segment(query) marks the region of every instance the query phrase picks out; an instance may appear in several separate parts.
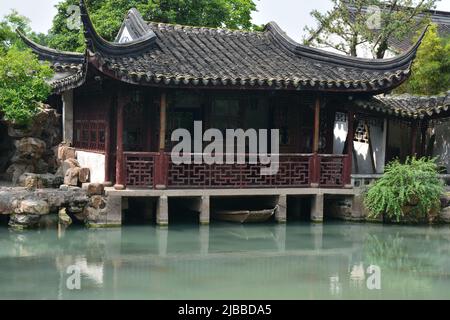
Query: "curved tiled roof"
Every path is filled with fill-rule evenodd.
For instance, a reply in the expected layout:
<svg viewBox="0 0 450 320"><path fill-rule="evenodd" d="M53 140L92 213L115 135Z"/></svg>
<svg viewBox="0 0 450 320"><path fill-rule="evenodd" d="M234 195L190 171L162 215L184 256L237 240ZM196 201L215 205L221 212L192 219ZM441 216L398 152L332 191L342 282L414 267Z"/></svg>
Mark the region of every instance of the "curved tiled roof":
<svg viewBox="0 0 450 320"><path fill-rule="evenodd" d="M417 119L421 119L438 115L449 110L450 108L450 90L447 95L433 96L416 96L407 94L399 95L381 95L373 97L367 100L360 99L355 101L355 104L359 107L367 109L403 117Z"/></svg>
<svg viewBox="0 0 450 320"><path fill-rule="evenodd" d="M129 11L124 21L123 22L121 27L115 40L116 43L120 42L120 36L125 28L132 39L137 39L142 37L147 34L152 32L148 25L144 20L142 16L138 10L132 7Z"/></svg>
<svg viewBox="0 0 450 320"><path fill-rule="evenodd" d="M130 10L122 26L133 36L139 37L127 43L108 42L98 35L89 17L85 2L80 0L81 16L84 27L87 46L87 60L89 65L95 67L106 75L128 83L143 85L170 86L237 87L237 88L306 90L332 92L359 92L380 93L388 91L399 85L407 79L411 70L411 65L421 40L407 52L395 58L378 60L348 57L301 45L291 39L273 22L268 24L263 32L258 32L185 26L161 23L146 23L135 9ZM46 58L53 59L50 53Z"/></svg>
<svg viewBox="0 0 450 320"><path fill-rule="evenodd" d="M51 62L51 66L55 73L54 77L49 82L56 94L79 86L84 82L86 71L85 55L80 53L65 52L45 47L38 44L25 37L25 35L20 30L16 30L22 39L38 56L40 60Z"/></svg>

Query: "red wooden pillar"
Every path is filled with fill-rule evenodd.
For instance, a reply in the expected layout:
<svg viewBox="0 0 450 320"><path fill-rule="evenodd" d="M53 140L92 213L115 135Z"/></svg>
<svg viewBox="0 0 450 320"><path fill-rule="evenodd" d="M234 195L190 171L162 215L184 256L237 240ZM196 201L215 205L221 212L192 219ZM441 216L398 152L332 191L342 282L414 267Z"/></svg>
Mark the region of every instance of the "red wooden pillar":
<svg viewBox="0 0 450 320"><path fill-rule="evenodd" d="M416 147L417 141L418 127L418 123L417 121L413 121L411 124L411 156L417 156Z"/></svg>
<svg viewBox="0 0 450 320"><path fill-rule="evenodd" d="M153 104L153 99L149 99L148 97L145 97L144 101L147 106L144 110L144 117L143 115L144 125L145 130L144 133L145 134L144 141L144 147L143 151L150 152L152 151L152 140L153 122L152 115L154 103Z"/></svg>
<svg viewBox="0 0 450 320"><path fill-rule="evenodd" d="M160 152L164 152L165 151L166 133L166 125L167 105L167 100L166 93L162 91L160 98L160 142L159 146Z"/></svg>
<svg viewBox="0 0 450 320"><path fill-rule="evenodd" d="M156 179L155 186L158 189L165 189L167 185L167 173L169 164L168 162L169 160L165 153L166 141L166 135L167 113L167 97L166 92L161 92L160 99L160 123L159 128L160 130L159 135L160 139L159 144L159 156L158 163L155 168L156 170L155 175Z"/></svg>
<svg viewBox="0 0 450 320"><path fill-rule="evenodd" d="M110 146L110 129L109 120L108 122L105 131L105 184L111 186L110 164L110 157L111 153Z"/></svg>
<svg viewBox="0 0 450 320"><path fill-rule="evenodd" d="M314 114L314 127L313 146L313 153L318 153L319 149L320 129L320 99L318 96L315 101Z"/></svg>
<svg viewBox="0 0 450 320"><path fill-rule="evenodd" d="M116 140L116 183L114 187L117 190L121 190L125 189L125 174L124 170L125 166L124 161L123 139L124 125L124 109L126 101L124 97L120 93L119 95L117 105L117 126L116 135L117 133Z"/></svg>
<svg viewBox="0 0 450 320"><path fill-rule="evenodd" d="M344 168L343 172L344 176L343 178L344 184L347 188L351 187L352 162L353 160L354 138L354 120L355 114L353 111L349 111L347 115L348 117L348 128L347 141L346 160L344 164Z"/></svg>
<svg viewBox="0 0 450 320"><path fill-rule="evenodd" d="M313 156L312 160L311 181L311 187L318 187L320 179L320 158L318 155L319 150L320 128L320 98L316 97L314 109L314 121L313 144Z"/></svg>
<svg viewBox="0 0 450 320"><path fill-rule="evenodd" d="M110 169L111 165L110 160L111 162L111 121L112 107L114 103L114 98L112 98L108 106L107 111L107 121L105 131L105 184L108 185L112 186L112 179Z"/></svg>

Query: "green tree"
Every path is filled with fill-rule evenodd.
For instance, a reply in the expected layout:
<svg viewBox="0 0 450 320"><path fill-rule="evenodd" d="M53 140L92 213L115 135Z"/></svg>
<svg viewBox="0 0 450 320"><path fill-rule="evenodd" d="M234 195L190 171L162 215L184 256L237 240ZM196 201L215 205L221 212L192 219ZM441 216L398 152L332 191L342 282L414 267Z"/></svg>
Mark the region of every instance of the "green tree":
<svg viewBox="0 0 450 320"><path fill-rule="evenodd" d="M29 19L21 15L17 11L13 10L8 14L4 16L0 22L0 52L4 54L10 47L15 46L24 49L26 48L25 44L21 41L15 29L19 29L32 39L40 42L41 43L45 44L46 40L46 36L40 33L38 34L31 31Z"/></svg>
<svg viewBox="0 0 450 320"><path fill-rule="evenodd" d="M20 125L26 125L38 111L39 107L39 103L45 101L51 92L51 89L46 80L50 78L53 72L49 66L39 62L36 56L29 50L20 50L18 47L14 46L4 54L0 56L0 113L3 119Z"/></svg>
<svg viewBox="0 0 450 320"><path fill-rule="evenodd" d="M429 29L418 51L417 56L412 68L412 74L408 81L395 91L398 93L408 93L420 95L433 95L445 92L450 89L450 39L443 39L439 37L438 32L437 25L432 24Z"/></svg>
<svg viewBox="0 0 450 320"><path fill-rule="evenodd" d="M113 40L119 30L125 14L133 7L138 8L145 20L150 21L209 27L225 27L235 29L258 29L251 23L251 13L257 10L254 0L87 0L86 2L92 19L98 32L107 40ZM60 50L75 51L82 51L84 47L84 38L80 30L72 29L67 23L68 19L73 13L70 6L78 5L78 0L65 0L57 5L57 11L50 33L49 45Z"/></svg>
<svg viewBox="0 0 450 320"><path fill-rule="evenodd" d="M309 34L304 42L307 45L312 45L320 47L330 47L344 54L352 56L357 56L357 50L360 45L365 43L369 40L364 35L366 31L365 20L366 22L366 16L363 10L368 5L368 1L364 0L357 0L349 1L353 6L356 13L353 16L348 9L348 5L346 1L332 0L334 5L332 10L323 14L317 10L313 10L311 14L316 20L319 28L315 29L307 26L305 29Z"/></svg>
<svg viewBox="0 0 450 320"><path fill-rule="evenodd" d="M312 11L311 15L315 18L319 26L318 29L306 27L308 35L305 39L304 44L330 47L351 56L357 56L357 50L360 45L367 44L372 52L373 58L383 59L389 47L389 39L404 39L416 27L419 19L424 23L429 23L426 11L433 8L438 0L332 0L334 6L332 10L323 14L316 10ZM370 8L379 8L379 12L368 10Z"/></svg>

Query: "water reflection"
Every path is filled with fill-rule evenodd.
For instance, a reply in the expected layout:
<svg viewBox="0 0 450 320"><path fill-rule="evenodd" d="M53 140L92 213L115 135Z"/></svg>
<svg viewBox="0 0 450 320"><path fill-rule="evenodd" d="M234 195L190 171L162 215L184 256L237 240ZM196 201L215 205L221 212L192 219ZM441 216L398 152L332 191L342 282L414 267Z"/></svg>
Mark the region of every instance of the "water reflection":
<svg viewBox="0 0 450 320"><path fill-rule="evenodd" d="M251 299L422 298L449 298L450 278L450 228L399 227L357 224L327 224L249 225L215 224L210 226L176 225L168 228L152 227L125 227L121 229L99 230L74 229L16 232L0 228L0 298L76 299L80 298L99 299L121 298L178 299L214 298ZM366 283L371 275L366 271L370 265L380 266L382 283L381 290L370 290ZM66 285L69 266L76 266L81 274L81 290L69 290Z"/></svg>
<svg viewBox="0 0 450 320"><path fill-rule="evenodd" d="M340 296L342 292L342 289L338 274L337 274L330 276L330 294L333 296Z"/></svg>
<svg viewBox="0 0 450 320"><path fill-rule="evenodd" d="M351 268L350 275L350 286L354 288L362 288L365 284L365 278L366 280L365 274L365 270L362 262L358 263L360 264L353 265Z"/></svg>

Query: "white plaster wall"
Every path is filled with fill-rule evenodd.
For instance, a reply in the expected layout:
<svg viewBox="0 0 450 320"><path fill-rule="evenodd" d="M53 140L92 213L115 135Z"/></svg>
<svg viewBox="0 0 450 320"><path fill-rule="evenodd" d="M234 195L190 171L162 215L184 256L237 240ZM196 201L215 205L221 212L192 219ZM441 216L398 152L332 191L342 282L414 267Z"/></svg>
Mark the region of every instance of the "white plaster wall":
<svg viewBox="0 0 450 320"><path fill-rule="evenodd" d="M82 151L77 151L76 154L77 159L81 167L86 167L90 169L90 182L95 183L105 183L105 155L97 153Z"/></svg>
<svg viewBox="0 0 450 320"><path fill-rule="evenodd" d="M353 162L353 171L354 173L363 174L369 174L373 173L369 151L369 144L365 143L354 141L354 148L356 156L357 166L358 169L356 173L356 163Z"/></svg>
<svg viewBox="0 0 450 320"><path fill-rule="evenodd" d="M369 128L371 137L373 153L371 158L368 143L354 142L354 148L356 153L356 157L358 162L358 174L366 174L381 173L384 171L385 151L384 134L384 130L383 126L379 126L369 125ZM376 172L375 173L372 166L372 156L374 158Z"/></svg>
<svg viewBox="0 0 450 320"><path fill-rule="evenodd" d="M68 143L73 143L73 118L74 120L73 111L73 90L68 90L70 91L67 91L62 94L63 108L62 112L63 114L62 125L63 123L63 140Z"/></svg>
<svg viewBox="0 0 450 320"><path fill-rule="evenodd" d="M334 132L333 154L343 154L348 132L348 125L347 121L335 121Z"/></svg>
<svg viewBox="0 0 450 320"><path fill-rule="evenodd" d="M383 124L383 126L370 126L370 131L372 138L373 157L375 158L376 173L383 173L385 165L385 141L386 137L384 133L385 129Z"/></svg>
<svg viewBox="0 0 450 320"><path fill-rule="evenodd" d="M356 172L356 166L353 160L353 173L366 174L379 173L383 173L384 169L386 148L385 145L385 126L377 126L369 125L372 141L373 155L375 162L376 172L373 172L369 150L369 145L366 143L354 142L354 150L355 150L358 167L358 172ZM348 122L336 121L334 128L334 135L333 154L343 154L348 132Z"/></svg>
<svg viewBox="0 0 450 320"><path fill-rule="evenodd" d="M436 139L434 147L433 156L437 157L440 164L446 167L448 172L450 172L450 121L442 123L435 125L435 131Z"/></svg>

